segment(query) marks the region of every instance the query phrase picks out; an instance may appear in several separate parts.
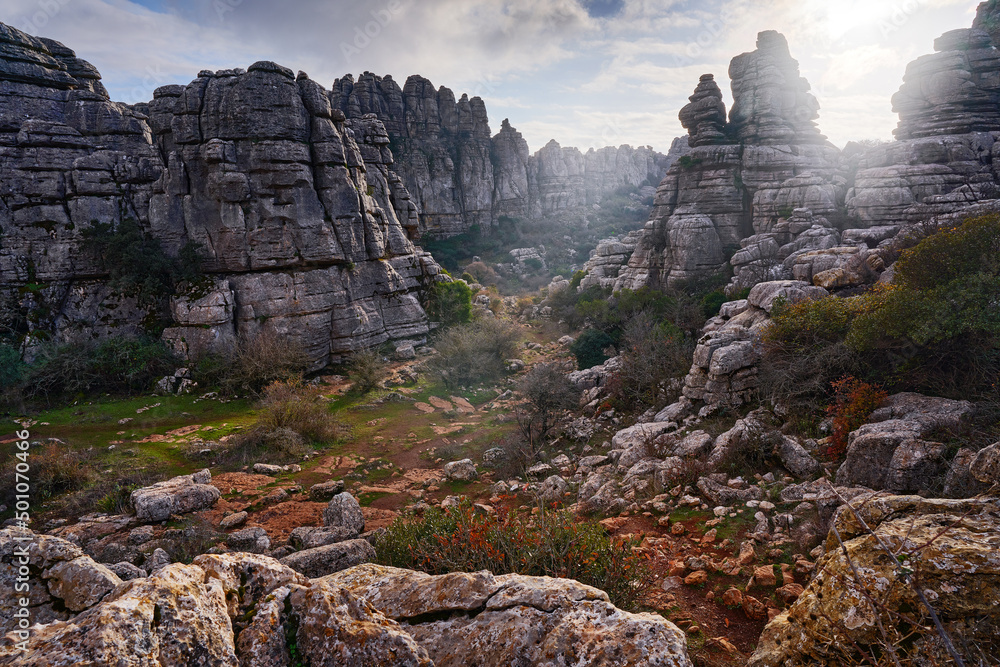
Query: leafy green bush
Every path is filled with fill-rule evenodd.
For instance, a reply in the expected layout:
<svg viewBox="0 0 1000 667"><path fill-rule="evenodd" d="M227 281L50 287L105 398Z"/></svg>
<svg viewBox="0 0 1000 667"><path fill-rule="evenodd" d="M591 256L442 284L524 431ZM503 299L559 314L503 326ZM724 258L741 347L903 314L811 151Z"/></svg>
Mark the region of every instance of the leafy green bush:
<svg viewBox="0 0 1000 667"><path fill-rule="evenodd" d="M974 218L957 227L941 230L921 240L915 247L904 251L894 266L894 284L878 285L861 295L844 299L833 297L786 306L778 304L764 338L765 363L762 372L779 367L795 370L797 380L815 378L807 383L811 392L845 374L892 389L922 391L965 398L997 394L996 379L1000 373L1000 242L1000 215Z"/></svg>
<svg viewBox="0 0 1000 667"><path fill-rule="evenodd" d="M27 365L22 362L20 356L20 352L15 348L6 344L0 343L0 391L16 387L20 384L23 379L27 369Z"/></svg>
<svg viewBox="0 0 1000 667"><path fill-rule="evenodd" d="M649 583L643 559L632 550L638 540L618 542L608 537L602 527L595 522L581 521L571 512L545 511L529 519L515 513L477 514L467 500L457 507L446 510L429 508L422 518L399 518L374 541L378 563L436 574L485 570L498 574L516 574L570 578L606 591L614 605L624 609L635 609Z"/></svg>
<svg viewBox="0 0 1000 667"><path fill-rule="evenodd" d="M609 358L605 351L608 347L614 346L614 340L604 331L590 328L582 332L570 346L570 352L576 357L579 370L584 370L602 364Z"/></svg>
<svg viewBox="0 0 1000 667"><path fill-rule="evenodd" d="M117 225L95 221L83 232L84 248L95 255L101 268L110 274L110 285L113 289L136 298L142 305L154 305L173 293L178 283L195 279L200 275L199 245L190 242L183 247L177 257L168 256L163 250L158 240L144 230L135 219L126 218Z"/></svg>
<svg viewBox="0 0 1000 667"><path fill-rule="evenodd" d="M499 318L481 318L470 323L446 329L435 341L435 347L439 353L431 359L431 367L445 383L452 387L494 381L506 374L506 361L516 353L518 343L523 335L517 325Z"/></svg>
<svg viewBox="0 0 1000 667"><path fill-rule="evenodd" d="M24 374L21 387L26 396L31 397L94 392L123 393L135 393L148 390L156 380L173 371L178 362L162 341L148 338L111 337L98 342L86 342L44 346Z"/></svg>
<svg viewBox="0 0 1000 667"><path fill-rule="evenodd" d="M451 282L436 282L429 292L426 310L431 320L439 322L445 326L468 323L471 317L472 290L464 281L453 281Z"/></svg>

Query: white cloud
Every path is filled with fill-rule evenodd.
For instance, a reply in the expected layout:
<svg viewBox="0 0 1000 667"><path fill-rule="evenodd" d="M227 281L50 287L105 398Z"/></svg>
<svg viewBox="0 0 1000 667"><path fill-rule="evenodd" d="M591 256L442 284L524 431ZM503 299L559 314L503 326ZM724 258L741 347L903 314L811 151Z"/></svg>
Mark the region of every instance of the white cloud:
<svg viewBox="0 0 1000 667"><path fill-rule="evenodd" d="M946 30L970 25L977 0L699 0L624 0L620 9L593 19L577 0L315 0L280 3L255 0L3 0L3 20L18 27L42 13L29 32L58 39L98 67L114 97L132 102L148 99L157 85L188 82L202 69L242 67L265 58L308 73L326 87L346 72L392 74L401 84L409 74L422 74L438 84L485 97L495 124L507 115L535 150L554 136L560 143L585 148L606 143L651 144L663 151L681 129L676 117L703 73L714 72L729 104L727 70L731 57L754 48L758 30L775 29L783 32L821 104L819 127L838 145L851 138L887 137L896 121L889 99L899 86L907 62L931 50L933 39ZM42 7L61 7L50 17Z"/></svg>

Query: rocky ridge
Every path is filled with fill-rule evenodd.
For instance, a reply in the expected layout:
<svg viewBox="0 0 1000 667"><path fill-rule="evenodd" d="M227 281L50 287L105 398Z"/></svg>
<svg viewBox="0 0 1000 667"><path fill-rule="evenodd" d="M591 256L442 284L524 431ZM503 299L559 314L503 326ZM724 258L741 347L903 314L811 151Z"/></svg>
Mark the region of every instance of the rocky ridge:
<svg viewBox="0 0 1000 667"><path fill-rule="evenodd" d="M735 274L728 291L733 294L761 282L782 279L804 280L831 290L875 281L894 258L892 253L919 222L951 220L960 215L1000 209L1000 174L995 157L1000 130L997 35L999 8L994 1L981 3L973 28L949 31L934 42L935 52L909 64L901 87L893 97L893 109L900 115L895 141L864 145L850 143L842 152L828 143L815 125L819 106L790 55L785 37L770 30L759 34L756 50L733 58L729 70L734 102L728 116L713 75L705 74L679 117L689 133L690 154L675 162L658 188L655 209L633 254L615 282L616 289L672 285L720 272L728 264Z"/></svg>
<svg viewBox="0 0 1000 667"><path fill-rule="evenodd" d="M658 615L626 613L612 606L605 592L568 580L513 575L495 576L487 572L450 574L438 576L367 564L311 579L269 557L245 553L200 555L190 565L170 564L149 575L124 582L64 540L15 529L0 530L0 571L5 579L14 579L14 541L27 539L34 573L31 578L36 624L25 639L12 631L0 641L0 664L40 667L80 663L105 664L111 655L127 656L128 664L174 666L197 664L274 667L290 664L293 654L315 665L465 665L474 652L480 665L543 664L546 656L557 655L589 665L648 664L690 667L684 633ZM44 597L61 612L43 619L38 602Z"/></svg>
<svg viewBox="0 0 1000 667"><path fill-rule="evenodd" d="M456 96L448 87L435 88L428 79L416 75L408 77L401 89L391 76L381 77L366 71L356 79L349 74L335 81L330 95L332 106L352 119L373 115L385 125L395 159L395 168L419 208L420 234L444 238L468 231L474 226L486 231L498 224L501 217L536 218L595 203L621 186L638 186L661 179L669 164L669 158L647 147L611 146L584 153L575 148L563 147L553 140L532 155L523 137L505 118L498 133L491 136L485 104L480 97Z"/></svg>
<svg viewBox="0 0 1000 667"><path fill-rule="evenodd" d="M110 101L95 69L64 46L0 24L0 170L4 175L0 199L0 224L4 240L0 255L0 297L3 301L3 325L20 334L27 354L40 339L80 340L139 331L142 322L166 321L163 337L183 356L230 349L238 338L269 331L300 344L317 367L357 349L395 339L422 340L429 326L417 296L440 272L435 262L412 243L406 231L416 229L416 211L392 166L385 130L376 119L347 120L320 85L275 63L257 62L248 68L201 73L191 84L160 87L150 103L130 106ZM85 232L97 221L117 226L132 219L171 256L189 244L198 244L205 279L151 305L109 288L108 273L84 247Z"/></svg>

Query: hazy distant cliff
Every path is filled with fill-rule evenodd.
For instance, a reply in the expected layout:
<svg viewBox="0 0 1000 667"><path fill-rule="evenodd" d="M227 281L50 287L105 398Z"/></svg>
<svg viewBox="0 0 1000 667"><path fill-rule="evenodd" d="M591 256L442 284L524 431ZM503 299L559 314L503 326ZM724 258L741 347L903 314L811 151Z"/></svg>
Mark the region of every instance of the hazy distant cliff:
<svg viewBox="0 0 1000 667"><path fill-rule="evenodd" d="M483 99L464 95L459 99L446 87L435 88L431 82L420 76L409 76L401 89L391 76L380 77L366 71L356 80L351 74L335 81L330 95L334 107L343 111L348 118L360 118L371 113L385 125L396 162L395 168L418 205L422 232L434 236L447 236L464 232L474 225L486 230L497 223L501 216L534 217L590 203L624 185L637 186L649 181L658 182L668 167L666 156L647 147L608 147L583 153L574 148L563 148L553 141L531 156L525 139L505 119L499 132L492 136Z"/></svg>

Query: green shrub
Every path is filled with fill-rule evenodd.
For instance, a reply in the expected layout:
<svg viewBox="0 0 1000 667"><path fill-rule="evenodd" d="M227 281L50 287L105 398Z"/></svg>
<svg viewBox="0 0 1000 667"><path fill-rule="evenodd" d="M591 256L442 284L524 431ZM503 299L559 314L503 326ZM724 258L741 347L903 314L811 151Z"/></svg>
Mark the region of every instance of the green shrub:
<svg viewBox="0 0 1000 667"><path fill-rule="evenodd" d="M445 383L451 386L459 386L496 381L506 373L506 361L516 353L518 343L523 335L517 325L499 318L482 318L471 323L449 328L440 335L434 343L438 353L431 359L431 367Z"/></svg>
<svg viewBox="0 0 1000 667"><path fill-rule="evenodd" d="M764 340L765 361L761 374L783 367L794 371L798 379L806 379L810 392L824 391L835 378L849 374L896 391L911 390L965 398L997 395L996 378L1000 372L1000 248L1000 215L972 218L960 226L938 231L902 253L895 265L895 279L892 285L877 285L862 295L845 299L833 297L776 308Z"/></svg>
<svg viewBox="0 0 1000 667"><path fill-rule="evenodd" d="M606 332L596 329L586 329L570 346L570 352L576 357L579 370L584 370L602 364L610 357L604 351L615 344L613 340Z"/></svg>
<svg viewBox="0 0 1000 667"><path fill-rule="evenodd" d="M464 282L458 281L450 282L437 282L429 291L427 306L427 313L431 320L438 322L445 326L450 326L466 323L470 321L472 309L472 289Z"/></svg>
<svg viewBox="0 0 1000 667"><path fill-rule="evenodd" d="M2 391L16 387L22 382L27 370L27 365L22 362L19 350L6 344L0 343L0 391Z"/></svg>
<svg viewBox="0 0 1000 667"><path fill-rule="evenodd" d="M200 271L199 245L190 242L184 246L177 257L168 256L163 250L158 240L144 230L134 219L126 218L116 225L94 221L83 233L85 249L96 256L99 266L110 275L109 285L113 289L127 295L136 297L141 304L149 306L154 305L173 293L178 283L198 278Z"/></svg>
<svg viewBox="0 0 1000 667"><path fill-rule="evenodd" d="M399 518L374 542L378 563L436 574L485 570L498 574L515 574L570 578L606 591L616 607L635 610L649 583L644 561L632 550L638 540L618 542L608 537L597 522L581 521L572 512L544 511L529 520L515 513L477 514L466 500L457 507L446 510L431 508L420 518Z"/></svg>

